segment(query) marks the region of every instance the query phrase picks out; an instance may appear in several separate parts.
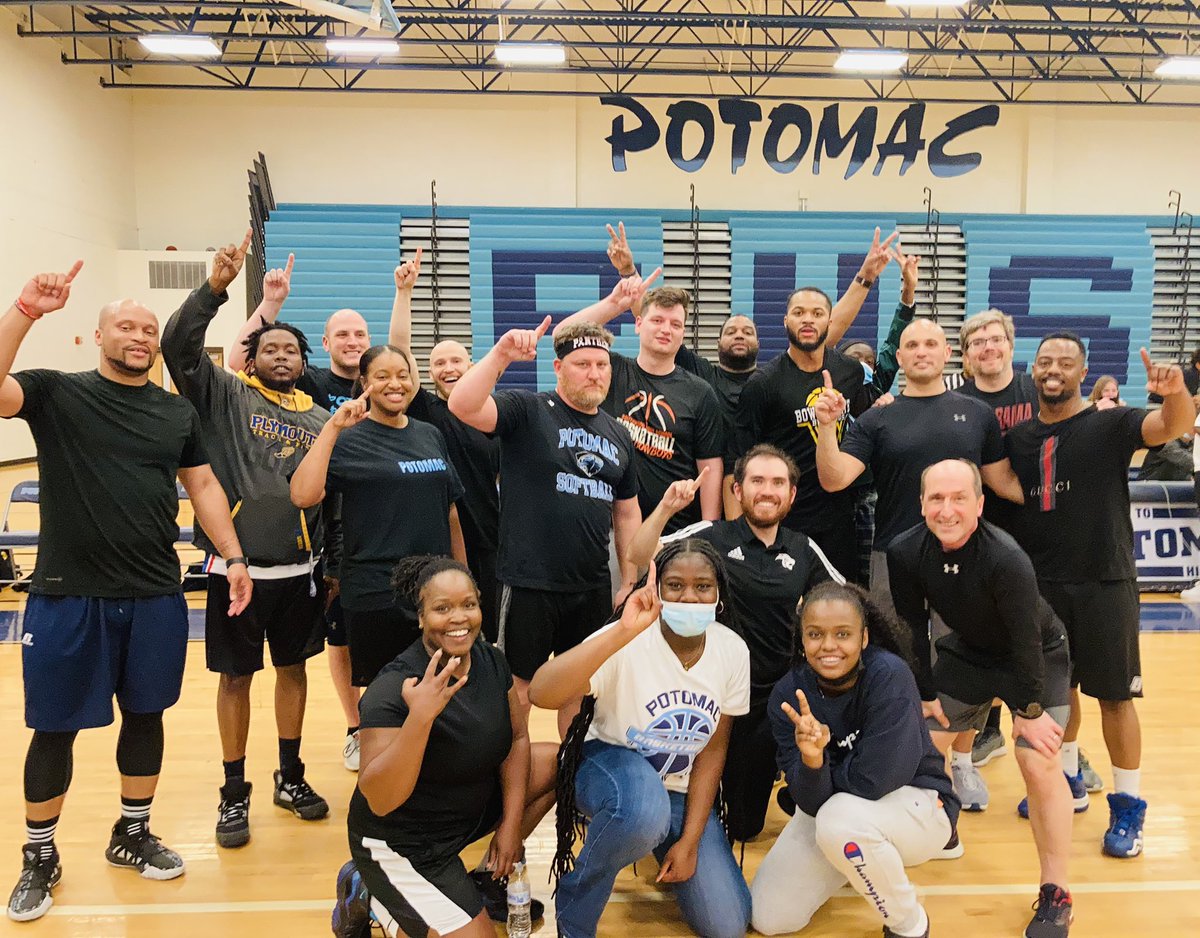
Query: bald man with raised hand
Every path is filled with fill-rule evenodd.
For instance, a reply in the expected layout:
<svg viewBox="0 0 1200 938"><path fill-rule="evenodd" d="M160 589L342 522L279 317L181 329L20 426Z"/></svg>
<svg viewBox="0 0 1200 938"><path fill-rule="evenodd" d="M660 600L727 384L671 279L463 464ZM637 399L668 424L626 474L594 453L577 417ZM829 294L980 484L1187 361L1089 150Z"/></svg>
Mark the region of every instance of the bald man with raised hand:
<svg viewBox="0 0 1200 938"><path fill-rule="evenodd" d="M449 457L464 487L464 494L459 503L459 514L469 566L479 588L483 635L494 643L498 637L498 608L500 589L496 568L499 539L500 505L497 483L500 463L500 444L497 438L466 423L450 412L447 402L453 389L472 366L470 354L462 344L453 340L443 340L435 345L429 355L429 374L435 388L433 394L418 384L407 411L409 417L432 424L440 430L446 442ZM413 258L401 263L394 271L395 294L389 329L389 343L411 353L412 317L412 293L420 273L423 250L418 248Z"/></svg>
<svg viewBox="0 0 1200 938"><path fill-rule="evenodd" d="M163 712L180 698L189 626L174 543L178 539L176 477L186 487L197 518L229 567L230 592L224 615L239 614L250 600L252 587L225 495L210 466L196 410L185 398L168 393L148 380L159 350L159 324L153 312L131 299L108 303L101 311L94 336L101 355L98 370L71 374L42 368L9 374L22 340L42 317L64 308L82 261L66 273L45 273L30 279L0 321L0 417L26 420L37 444L41 517L38 555L24 614L22 643L26 723L33 731L24 768L26 831L22 871L6 908L9 919L26 922L45 915L62 872L54 835L71 778L73 742L79 730L112 724L114 695L122 716L115 757L120 774L121 811L105 855L111 865L132 869L151 881L172 879L184 874L184 860L150 833L149 816L164 752Z"/></svg>

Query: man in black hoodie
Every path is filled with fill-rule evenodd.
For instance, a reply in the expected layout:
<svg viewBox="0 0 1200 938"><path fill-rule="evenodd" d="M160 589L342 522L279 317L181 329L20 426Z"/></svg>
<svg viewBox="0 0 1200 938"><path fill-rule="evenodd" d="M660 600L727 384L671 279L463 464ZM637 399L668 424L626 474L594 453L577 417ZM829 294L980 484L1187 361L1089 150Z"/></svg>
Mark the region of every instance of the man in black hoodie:
<svg viewBox="0 0 1200 938"><path fill-rule="evenodd" d="M232 244L217 252L209 280L194 290L164 328L162 352L177 389L195 405L216 474L230 500L234 521L256 588L251 604L240 616L226 617L228 585L224 567L204 530L198 527L194 543L208 554L204 567L209 575L206 627L207 668L220 674L217 707L225 774L216 833L219 846L238 847L249 841L248 813L251 784L244 779L252 675L263 668L263 642L266 638L276 672L275 709L281 766L274 774L274 803L307 821L326 817L329 805L305 782L300 743L306 695L305 660L323 650L323 585L313 566L322 539L320 507L299 511L290 502L289 479L330 415L295 387L306 366L307 341L300 330L286 324L268 323L248 336L246 370L235 375L215 366L205 352L205 330L228 297L226 289L241 270L250 241L249 231L240 247Z"/></svg>

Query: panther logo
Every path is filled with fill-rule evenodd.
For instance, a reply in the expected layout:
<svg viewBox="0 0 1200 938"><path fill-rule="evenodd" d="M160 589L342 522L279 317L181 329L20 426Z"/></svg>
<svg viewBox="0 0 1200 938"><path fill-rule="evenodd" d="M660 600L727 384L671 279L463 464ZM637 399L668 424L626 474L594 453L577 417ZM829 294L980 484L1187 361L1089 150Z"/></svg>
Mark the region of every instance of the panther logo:
<svg viewBox="0 0 1200 938"><path fill-rule="evenodd" d="M597 455L589 452L585 452L576 456L576 463L579 468L587 478L593 478L601 472L604 466L603 460Z"/></svg>

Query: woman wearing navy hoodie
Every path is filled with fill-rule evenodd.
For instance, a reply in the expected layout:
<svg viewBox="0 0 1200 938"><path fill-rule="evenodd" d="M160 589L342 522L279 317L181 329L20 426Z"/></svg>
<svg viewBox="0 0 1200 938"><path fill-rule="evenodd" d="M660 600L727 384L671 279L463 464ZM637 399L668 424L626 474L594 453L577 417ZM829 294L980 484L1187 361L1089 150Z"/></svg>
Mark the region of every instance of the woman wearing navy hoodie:
<svg viewBox="0 0 1200 938"><path fill-rule="evenodd" d="M753 928L769 935L800 931L817 911L847 880L881 917L885 938L929 936L929 920L904 869L928 860L962 855L954 827L961 807L923 720L919 693L908 660L908 648L896 623L858 587L826 582L808 592L798 613L794 667L774 687L768 711L788 792L799 809L762 862L752 886Z"/></svg>

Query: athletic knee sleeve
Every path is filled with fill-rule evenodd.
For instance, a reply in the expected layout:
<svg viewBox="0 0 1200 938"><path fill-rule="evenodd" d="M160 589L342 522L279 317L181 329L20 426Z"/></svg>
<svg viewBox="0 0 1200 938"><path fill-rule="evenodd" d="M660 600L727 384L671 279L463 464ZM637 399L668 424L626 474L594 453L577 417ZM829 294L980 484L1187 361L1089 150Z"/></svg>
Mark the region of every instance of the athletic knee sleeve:
<svg viewBox="0 0 1200 938"><path fill-rule="evenodd" d="M164 748L164 737L162 712L141 714L122 710L122 723L118 739L116 755L119 772L125 776L155 776L160 773Z"/></svg>
<svg viewBox="0 0 1200 938"><path fill-rule="evenodd" d="M68 791L73 769L73 748L76 732L53 732L35 731L30 743L24 767L24 797L27 802L40 803L60 797Z"/></svg>

